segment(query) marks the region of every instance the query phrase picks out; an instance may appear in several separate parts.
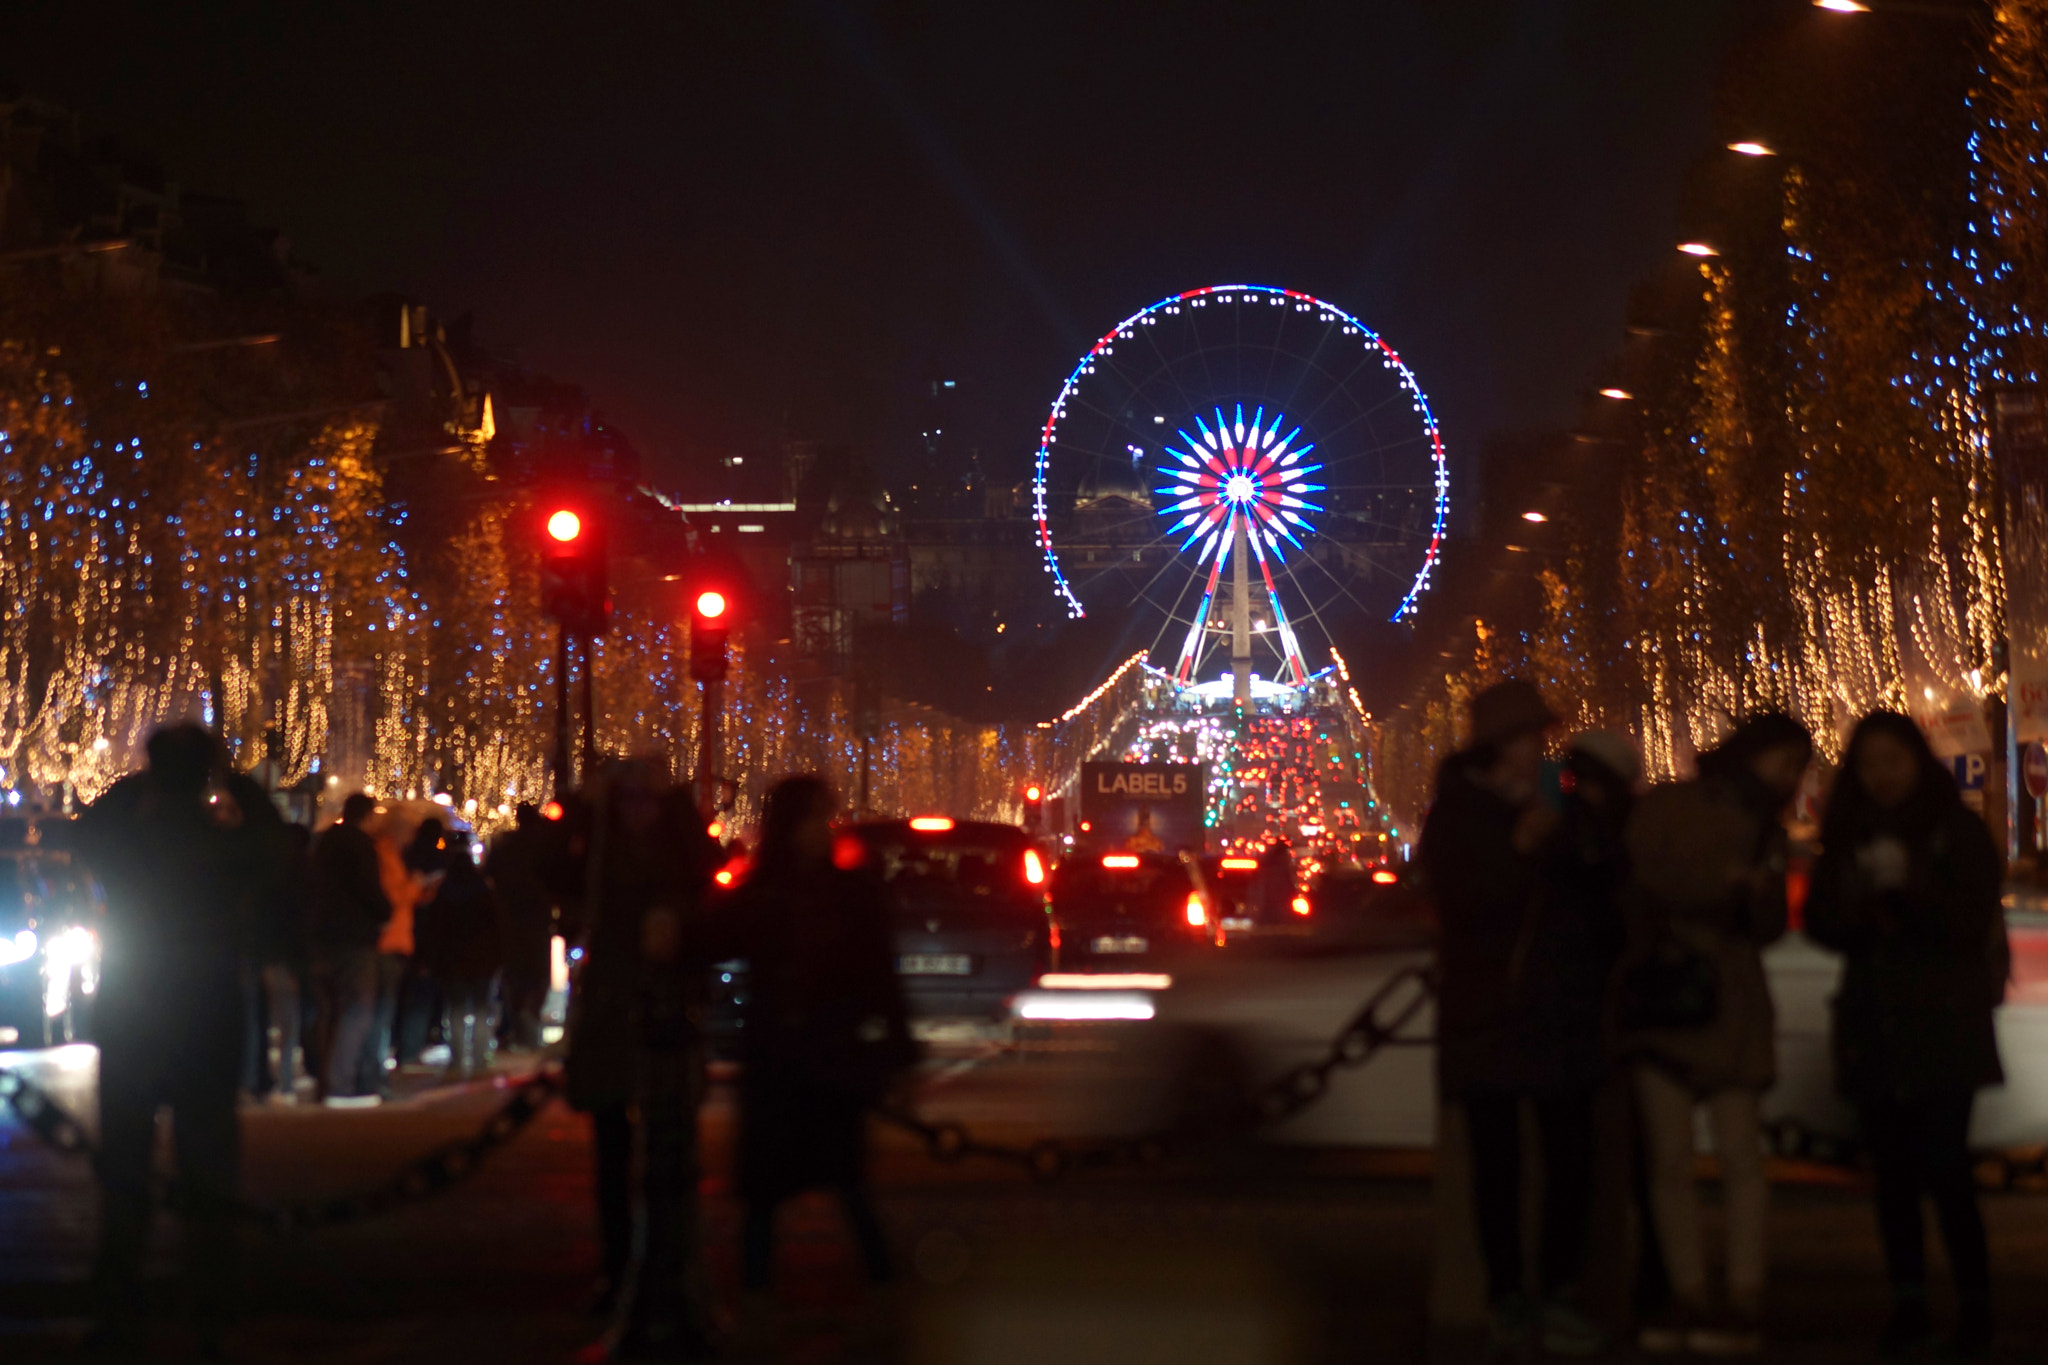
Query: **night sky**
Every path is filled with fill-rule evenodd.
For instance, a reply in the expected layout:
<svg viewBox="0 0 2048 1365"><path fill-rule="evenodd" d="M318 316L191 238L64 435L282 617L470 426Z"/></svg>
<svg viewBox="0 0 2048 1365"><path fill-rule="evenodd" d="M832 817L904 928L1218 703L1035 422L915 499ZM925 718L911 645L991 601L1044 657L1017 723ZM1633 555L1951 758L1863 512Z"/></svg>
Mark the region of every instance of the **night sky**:
<svg viewBox="0 0 2048 1365"><path fill-rule="evenodd" d="M1307 289L1355 312L1402 349L1461 454L1498 432L1566 424L1619 340L1628 285L1669 259L1679 179L1709 142L1710 85L1728 40L1763 0L1348 0L1337 3L736 5L605 3L96 4L51 2L0 6L0 70L155 155L188 187L242 196L343 294L406 289L447 317L474 311L479 339L528 366L583 385L665 479L688 485L717 455L770 453L788 436L865 445L886 463L916 435L931 379L959 383L965 442L1025 478L1042 413L1077 354L1117 320L1158 297L1199 284L1245 281Z"/></svg>

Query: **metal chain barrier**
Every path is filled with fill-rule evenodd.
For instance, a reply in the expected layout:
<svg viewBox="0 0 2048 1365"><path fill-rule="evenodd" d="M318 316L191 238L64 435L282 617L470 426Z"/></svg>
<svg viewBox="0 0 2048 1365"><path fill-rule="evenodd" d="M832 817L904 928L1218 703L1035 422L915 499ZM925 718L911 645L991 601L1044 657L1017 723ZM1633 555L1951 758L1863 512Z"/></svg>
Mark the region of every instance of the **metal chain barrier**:
<svg viewBox="0 0 2048 1365"><path fill-rule="evenodd" d="M1436 995L1434 968L1409 966L1388 979L1334 1037L1320 1058L1294 1067L1235 1102L1153 1134L1128 1140L1043 1140L1023 1146L981 1141L959 1122L930 1122L902 1109L879 1108L879 1118L922 1139L930 1159L947 1165L975 1156L1023 1167L1037 1181L1051 1181L1075 1169L1153 1163L1193 1145L1245 1136L1295 1116L1328 1093L1333 1072L1364 1066L1387 1047L1431 1045L1433 1038L1409 1036L1405 1031Z"/></svg>
<svg viewBox="0 0 2048 1365"><path fill-rule="evenodd" d="M512 1141L562 1088L562 1069L558 1063L544 1067L516 1085L512 1093L475 1134L443 1144L409 1163L388 1181L365 1191L331 1199L273 1209L238 1200L230 1201L234 1216L278 1234L334 1226L436 1196L476 1172L490 1153ZM19 1071L0 1067L0 1097L33 1133L54 1150L91 1158L96 1150L85 1126ZM159 1179L156 1190L162 1202L174 1206L189 1206L192 1197L171 1180Z"/></svg>

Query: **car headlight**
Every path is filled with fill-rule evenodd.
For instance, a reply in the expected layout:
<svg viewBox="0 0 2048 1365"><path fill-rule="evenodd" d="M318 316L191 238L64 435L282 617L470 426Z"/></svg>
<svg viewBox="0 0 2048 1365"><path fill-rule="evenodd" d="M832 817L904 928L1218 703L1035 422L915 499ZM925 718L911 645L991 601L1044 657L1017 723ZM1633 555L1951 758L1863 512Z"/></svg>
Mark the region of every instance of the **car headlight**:
<svg viewBox="0 0 2048 1365"><path fill-rule="evenodd" d="M31 929L21 929L10 939L0 939L0 966L11 966L31 959L35 956L38 946L37 936Z"/></svg>
<svg viewBox="0 0 2048 1365"><path fill-rule="evenodd" d="M76 967L88 966L94 962L96 955L96 939L92 929L74 925L61 931L49 940L44 949L46 965L51 972L66 972Z"/></svg>

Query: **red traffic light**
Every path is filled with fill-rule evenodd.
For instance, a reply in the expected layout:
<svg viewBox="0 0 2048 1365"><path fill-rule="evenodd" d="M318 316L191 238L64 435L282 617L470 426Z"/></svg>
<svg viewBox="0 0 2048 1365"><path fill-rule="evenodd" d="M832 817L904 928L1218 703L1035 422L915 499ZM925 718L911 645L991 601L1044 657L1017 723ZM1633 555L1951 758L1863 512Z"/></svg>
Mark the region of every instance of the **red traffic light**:
<svg viewBox="0 0 2048 1365"><path fill-rule="evenodd" d="M698 616L708 621L722 618L728 607L727 599L723 593L715 590L706 590L698 595L695 601L695 609Z"/></svg>
<svg viewBox="0 0 2048 1365"><path fill-rule="evenodd" d="M553 540L565 544L575 541L582 533L582 520L576 512L563 507L550 514L546 523L547 532Z"/></svg>
<svg viewBox="0 0 2048 1365"><path fill-rule="evenodd" d="M1042 788L1036 784L1031 784L1025 788L1024 799L1030 803L1036 803L1042 800L1043 795Z"/></svg>

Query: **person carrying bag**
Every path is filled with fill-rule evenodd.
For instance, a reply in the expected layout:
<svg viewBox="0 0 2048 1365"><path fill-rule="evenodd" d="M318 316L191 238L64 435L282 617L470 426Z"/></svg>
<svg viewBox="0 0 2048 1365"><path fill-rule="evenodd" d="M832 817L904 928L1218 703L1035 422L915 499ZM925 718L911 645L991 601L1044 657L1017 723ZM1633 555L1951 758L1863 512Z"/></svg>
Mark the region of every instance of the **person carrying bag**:
<svg viewBox="0 0 2048 1365"><path fill-rule="evenodd" d="M1612 1008L1617 1055L1631 1068L1644 1131L1654 1229L1669 1275L1675 1302L1641 1325L1640 1343L1647 1352L1753 1353L1761 1349L1767 1191L1761 1144L1760 1097L1775 1080L1774 1014L1760 951L1785 933L1783 808L1795 793L1812 752L1808 732L1786 716L1769 714L1748 720L1720 749L1701 757L1698 780L1654 788L1637 802L1626 833L1633 883L1627 897L1630 945L1614 977ZM1694 1109L1707 1108L1727 1207L1727 1296L1720 1310L1710 1304L1694 1169Z"/></svg>

